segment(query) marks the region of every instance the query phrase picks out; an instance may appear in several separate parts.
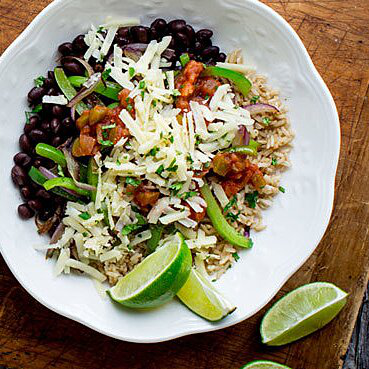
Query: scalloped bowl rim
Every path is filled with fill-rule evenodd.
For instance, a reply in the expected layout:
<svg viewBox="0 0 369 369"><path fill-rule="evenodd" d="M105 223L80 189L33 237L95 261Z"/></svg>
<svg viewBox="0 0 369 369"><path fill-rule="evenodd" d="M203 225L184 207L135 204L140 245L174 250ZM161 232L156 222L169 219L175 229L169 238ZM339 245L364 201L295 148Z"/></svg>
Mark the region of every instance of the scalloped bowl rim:
<svg viewBox="0 0 369 369"><path fill-rule="evenodd" d="M329 187L329 199L327 199L327 205L324 216L325 221L312 243L315 245L311 252L302 259L295 267L288 271L276 286L271 294L265 297L258 307L245 316L242 316L236 320L230 321L225 320L218 324L204 328L193 328L158 338L159 337L141 339L128 336L115 334L94 325L80 316L69 313L47 301L40 295L25 281L21 279L4 249L3 245L0 245L0 250L9 268L18 281L29 294L38 301L49 309L61 315L78 322L96 331L108 336L121 340L139 343L149 343L162 342L192 334L208 332L217 330L232 326L241 322L255 314L265 306L276 294L285 283L305 262L312 254L318 245L324 234L329 222L333 207L334 195L334 185L339 156L340 140L340 129L338 113L332 96L322 78L316 69L306 49L298 35L285 19L272 9L263 3L250 0L245 0L254 8L266 13L270 16L270 20L279 25L289 36L294 43L294 47L304 56L303 61L308 71L320 89L329 104L330 116L333 121L336 135L335 139L337 144L335 148L334 159L330 169L331 171ZM55 0L42 10L25 29L4 52L0 57L0 70L11 55L16 52L19 45L23 41L30 35L33 29L40 21L45 16L52 10L56 10L63 4L63 0Z"/></svg>

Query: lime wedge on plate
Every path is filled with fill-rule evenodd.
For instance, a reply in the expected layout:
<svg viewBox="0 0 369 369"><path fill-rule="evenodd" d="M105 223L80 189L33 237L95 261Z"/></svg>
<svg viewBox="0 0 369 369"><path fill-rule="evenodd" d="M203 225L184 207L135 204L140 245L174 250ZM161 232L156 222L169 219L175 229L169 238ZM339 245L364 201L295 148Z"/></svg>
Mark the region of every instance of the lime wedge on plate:
<svg viewBox="0 0 369 369"><path fill-rule="evenodd" d="M346 303L347 293L330 283L318 282L302 286L292 291L275 303L266 314L263 319L261 325L260 330L263 343L274 346L278 346L292 342L309 334L319 329L328 323L336 316Z"/></svg>
<svg viewBox="0 0 369 369"><path fill-rule="evenodd" d="M210 321L217 321L222 319L226 316L234 311L236 307L230 303L211 285L209 281L193 268L187 281L177 294L178 298L191 310L202 317Z"/></svg>
<svg viewBox="0 0 369 369"><path fill-rule="evenodd" d="M256 361L253 361L241 367L240 369L290 369L289 367L270 361L265 361L260 360Z"/></svg>
<svg viewBox="0 0 369 369"><path fill-rule="evenodd" d="M180 233L176 233L158 249L147 257L113 287L107 292L113 300L127 307L134 308L147 308L156 307L165 303L175 296L187 280L191 269L192 261L191 253L185 242L183 237Z"/></svg>

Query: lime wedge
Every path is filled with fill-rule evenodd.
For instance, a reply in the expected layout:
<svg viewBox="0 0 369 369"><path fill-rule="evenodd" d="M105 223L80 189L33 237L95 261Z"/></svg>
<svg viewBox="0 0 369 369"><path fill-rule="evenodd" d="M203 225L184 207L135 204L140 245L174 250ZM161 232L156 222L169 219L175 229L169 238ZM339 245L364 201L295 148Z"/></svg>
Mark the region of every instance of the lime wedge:
<svg viewBox="0 0 369 369"><path fill-rule="evenodd" d="M217 321L222 319L234 311L236 307L230 303L211 285L209 281L193 268L187 281L177 294L180 300L191 310L202 317L210 321Z"/></svg>
<svg viewBox="0 0 369 369"><path fill-rule="evenodd" d="M240 369L290 369L290 368L284 365L270 361L267 361L259 360L257 361L253 361L241 367Z"/></svg>
<svg viewBox="0 0 369 369"><path fill-rule="evenodd" d="M263 343L274 346L280 346L292 342L309 334L319 329L328 323L336 316L346 303L347 293L330 283L318 282L302 286L292 291L275 303L269 310L264 317L261 324L260 330Z"/></svg>
<svg viewBox="0 0 369 369"><path fill-rule="evenodd" d="M183 236L179 233L171 237L159 248L147 257L108 291L109 296L115 301L127 307L134 308L149 308L156 307L165 303L175 296L187 280L191 269L192 259L191 253L185 242Z"/></svg>

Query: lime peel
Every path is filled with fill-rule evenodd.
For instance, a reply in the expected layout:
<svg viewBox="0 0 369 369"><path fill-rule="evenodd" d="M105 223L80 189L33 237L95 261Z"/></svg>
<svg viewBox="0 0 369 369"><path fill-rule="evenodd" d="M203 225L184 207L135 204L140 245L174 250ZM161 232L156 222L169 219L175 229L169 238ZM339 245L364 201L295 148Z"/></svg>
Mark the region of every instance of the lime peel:
<svg viewBox="0 0 369 369"><path fill-rule="evenodd" d="M248 363L240 368L241 369L290 369L290 368L286 366L275 362L263 360L257 360Z"/></svg>

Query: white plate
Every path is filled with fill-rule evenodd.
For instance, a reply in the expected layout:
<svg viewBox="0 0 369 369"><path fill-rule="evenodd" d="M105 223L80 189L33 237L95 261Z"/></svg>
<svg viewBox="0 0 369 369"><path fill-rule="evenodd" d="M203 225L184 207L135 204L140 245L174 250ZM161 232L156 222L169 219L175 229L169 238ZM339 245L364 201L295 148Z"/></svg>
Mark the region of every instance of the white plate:
<svg viewBox="0 0 369 369"><path fill-rule="evenodd" d="M312 253L324 234L331 213L334 194L334 182L340 143L339 120L334 102L327 88L314 67L301 41L291 27L276 12L259 2L235 0L188 0L184 1L156 0L56 0L43 11L37 17L7 50L0 59L0 93L2 104L0 112L0 156L2 160L0 182L0 242L2 254L15 277L32 296L53 311L82 323L106 335L133 342L158 342L189 334L220 329L240 322L254 314L270 300L284 283ZM280 89L290 111L290 117L296 137L291 155L292 168L283 175L282 183L287 192L277 197L273 207L264 214L267 230L253 236L255 246L252 250L240 252L241 259L216 285L238 308L235 313L220 322L212 324L194 315L176 300L158 309L146 312L128 311L100 298L89 279L78 276L64 276L57 278L52 277L53 262L46 262L42 253L33 250L32 245L41 242L32 221L26 222L19 219L16 210L21 199L10 178L13 156L18 150L18 139L24 124L24 112L27 108L25 96L33 84L33 79L55 66L57 46L87 30L91 22L102 23L107 15L139 16L143 24L149 24L157 17L185 19L196 28L209 28L215 31L215 43L227 51L240 46L245 52L247 62L256 65L259 71L269 76L271 85Z"/></svg>

